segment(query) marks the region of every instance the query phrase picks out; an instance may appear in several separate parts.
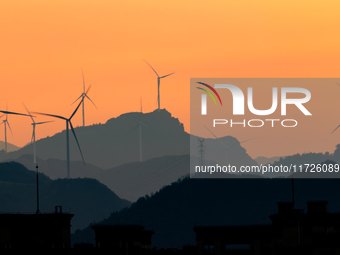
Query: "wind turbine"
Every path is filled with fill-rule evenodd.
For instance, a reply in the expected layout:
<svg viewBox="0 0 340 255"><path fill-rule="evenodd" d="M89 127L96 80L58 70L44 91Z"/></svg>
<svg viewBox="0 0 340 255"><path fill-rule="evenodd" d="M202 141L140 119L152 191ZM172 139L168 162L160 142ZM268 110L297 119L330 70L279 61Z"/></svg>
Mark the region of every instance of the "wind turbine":
<svg viewBox="0 0 340 255"><path fill-rule="evenodd" d="M29 111L25 105L23 104L25 108L32 120L31 126L32 124L33 128L33 131L31 141L32 144L33 142L33 155L34 163L36 166L36 142L35 129L36 125L44 124L46 123L53 122L53 121L37 122L34 121L34 119Z"/></svg>
<svg viewBox="0 0 340 255"><path fill-rule="evenodd" d="M6 115L11 114L15 115L30 116L28 115L14 112L10 112L6 110L7 111L0 111L1 113L5 113L4 114L0 116L1 119L5 114L6 116L5 120L2 121L2 124L4 124L5 140L5 153L7 153L7 126L8 126L12 134L13 135L10 125L8 121L8 116Z"/></svg>
<svg viewBox="0 0 340 255"><path fill-rule="evenodd" d="M171 75L175 73L174 72L160 77L153 67L147 62L144 60L151 68L155 73L157 75L158 89L158 112L160 109L160 81L161 79Z"/></svg>
<svg viewBox="0 0 340 255"><path fill-rule="evenodd" d="M127 133L126 134L126 135L130 133L134 130L138 128L139 128L139 140L140 158L140 162L143 162L142 153L142 127L146 128L147 129L151 132L152 132L146 125L141 122L137 122L139 123Z"/></svg>
<svg viewBox="0 0 340 255"><path fill-rule="evenodd" d="M87 95L88 92L91 87L91 86L90 84L88 88L85 93L85 81L83 71L82 69L83 86L83 92L80 96L80 97L76 98L78 99L76 100L71 104L73 104L78 101L78 100L82 98L85 99L85 97L91 101L92 103L96 108L97 109L96 105L94 103ZM83 124L83 128L85 125L85 113L84 104L84 100L82 100L82 112Z"/></svg>
<svg viewBox="0 0 340 255"><path fill-rule="evenodd" d="M85 163L84 158L82 152L77 138L72 124L71 121L72 118L75 114L82 103L84 99L84 96L70 117L68 118L62 116L49 114L36 112L34 113L38 114L48 116L65 120L66 122L66 147L67 165L67 178L70 178L70 161L69 142L69 125L73 134L79 149L82 159L83 162L85 166Z"/></svg>

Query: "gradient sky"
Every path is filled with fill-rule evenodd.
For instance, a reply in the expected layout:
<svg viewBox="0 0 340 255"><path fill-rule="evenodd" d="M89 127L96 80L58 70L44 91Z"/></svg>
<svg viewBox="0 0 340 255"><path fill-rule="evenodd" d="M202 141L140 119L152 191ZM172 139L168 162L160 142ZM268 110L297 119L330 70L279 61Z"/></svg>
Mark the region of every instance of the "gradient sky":
<svg viewBox="0 0 340 255"><path fill-rule="evenodd" d="M13 0L0 2L0 109L6 110L6 100L10 111L24 112L23 101L30 110L66 116L70 116L75 106L69 106L82 92L81 67L84 71L87 86L93 84L89 94L99 109L86 102L86 124L102 123L125 112L140 111L140 97L143 97L143 112L150 112L157 108L157 81L154 73L142 60L147 60L160 75L177 72L172 76L161 81L161 108L165 108L181 121L189 133L189 94L190 77L339 77L340 55L340 35L338 27L340 2L335 0L308 0L293 1L259 0L255 1L205 0L145 0L141 1L67 0L50 1L36 0ZM14 135L8 135L8 142L22 147L30 141L32 129L28 117L8 116ZM57 121L36 128L37 138L50 136L66 128L64 121ZM244 145L251 157L262 155L275 156L261 149L249 149ZM80 111L73 119L74 127L82 124ZM4 139L3 128L0 127L0 139ZM39 116L39 122L51 119ZM335 126L331 122L330 131ZM333 144L328 151L334 150Z"/></svg>

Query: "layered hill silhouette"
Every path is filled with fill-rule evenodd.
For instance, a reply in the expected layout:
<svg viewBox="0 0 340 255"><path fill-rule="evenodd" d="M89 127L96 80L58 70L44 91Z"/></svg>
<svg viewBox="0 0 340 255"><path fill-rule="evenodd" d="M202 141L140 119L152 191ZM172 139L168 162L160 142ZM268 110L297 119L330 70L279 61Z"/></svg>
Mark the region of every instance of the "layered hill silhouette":
<svg viewBox="0 0 340 255"><path fill-rule="evenodd" d="M143 162L137 162L125 164L106 170L97 167L89 164L83 165L82 161L71 161L71 178L93 178L104 184L120 197L128 200L129 201L136 201L139 197L156 192L157 191L164 186L168 185L180 178L189 174L189 155L179 155L175 156L165 156L158 158L150 159ZM37 162L39 166L39 170L53 180L66 177L65 161L57 159L51 159L43 160L38 158ZM25 166L33 169L32 155L24 155L19 157L16 161Z"/></svg>
<svg viewBox="0 0 340 255"><path fill-rule="evenodd" d="M176 156L165 156L158 158L151 159L141 163L139 162L121 165L112 169L106 170L100 178L100 181L106 185L111 189L114 190L117 195L130 201L135 201L140 197L157 192L163 187L170 184L178 179L189 175L190 162L189 155L178 155Z"/></svg>
<svg viewBox="0 0 340 255"><path fill-rule="evenodd" d="M190 141L194 144L193 148L198 150L190 152L194 154L199 152L197 147L198 137L192 136L185 132L183 125L166 110L161 110L143 114L139 112L124 114L118 117L108 120L106 124L81 127L75 129L86 162L85 166L81 161L80 154L73 138L70 139L71 157L71 178L94 178L103 183L120 196L131 201L136 201L139 197L157 191L162 187L170 184L177 179L190 173L189 163ZM37 161L42 172L52 179L66 178L66 135L64 131L53 136L42 139L36 142L37 152ZM257 163L249 156L236 138L229 136L216 139L205 139L206 161L211 162L223 158L226 164L238 165L256 165ZM21 149L3 156L2 161L17 161L30 169L34 169L32 150L32 145L27 145ZM142 162L140 162L140 133L142 142Z"/></svg>
<svg viewBox="0 0 340 255"><path fill-rule="evenodd" d="M116 118L109 119L105 124L74 128L79 141L86 163L104 169L110 169L127 163L140 162L140 133L142 142L142 161L154 158L166 156L183 155L190 153L190 135L184 131L183 124L164 109L148 113L134 112L123 114ZM52 159L66 160L66 133L63 131L52 136L36 141L37 152L37 156L43 160ZM221 143L216 139L211 139L211 144L207 150L218 151L227 157L239 162L242 161L251 164L258 164L246 154L246 152L234 137L223 137L223 143L233 145L233 150L221 150ZM2 156L1 160L15 160L24 155L33 153L33 146L30 144L17 151ZM71 135L70 140L70 155L71 161L81 161L81 157L74 139ZM232 156L228 157L231 153L235 153ZM139 127L140 123L144 124Z"/></svg>
<svg viewBox="0 0 340 255"><path fill-rule="evenodd" d="M190 156L186 154L184 155L178 155L166 156L150 159L143 162L136 162L125 164L109 169L105 170L89 164L83 165L82 161L71 161L71 178L94 178L104 184L120 197L129 201L135 202L140 197L151 194L156 192L164 186L169 185L178 179L189 175L190 163ZM65 178L66 174L65 166L66 162L62 160L52 159L42 160L38 158L37 162L41 171L52 179ZM15 160L27 167L33 168L32 155L24 155ZM241 151L245 150L241 147L229 155L238 154L237 150ZM234 138L229 140L234 144L238 141ZM206 160L207 165L215 162ZM233 163L240 162L234 157ZM248 155L242 157L247 159Z"/></svg>
<svg viewBox="0 0 340 255"><path fill-rule="evenodd" d="M269 215L277 212L277 203L281 201L292 201L292 182L290 178L284 179L193 179L185 178L165 187L151 197L147 196L139 199L128 208L118 212L112 213L110 217L104 220L99 224L141 224L155 231L152 241L155 246L159 248L180 247L185 244L195 244L195 235L193 229L194 225L234 225L270 223ZM306 210L306 202L313 200L329 200L328 207L330 212L340 212L340 206L338 195L340 191L340 179L295 179L295 207ZM72 238L73 243L94 240L94 231L89 227L81 231L77 231Z"/></svg>
<svg viewBox="0 0 340 255"><path fill-rule="evenodd" d="M20 149L21 148L13 144L7 142L7 151L10 152L16 151ZM1 141L0 142L0 151L4 151L0 153L4 154L5 152L4 153L5 147L5 142Z"/></svg>
<svg viewBox="0 0 340 255"><path fill-rule="evenodd" d="M102 220L113 212L129 206L131 202L121 199L109 189L98 181L90 178L64 179L52 180L44 174L39 173L40 211L49 213L54 211L54 206L62 206L63 211L74 214L72 221L72 232L77 229L86 227L89 223ZM0 194L0 212L13 213L36 213L36 172L29 170L21 164L14 162L8 162L6 163L0 163L0 188L2 191Z"/></svg>
<svg viewBox="0 0 340 255"><path fill-rule="evenodd" d="M288 166L291 164L299 166L299 165L310 164L314 164L322 162L329 160L333 161L339 164L340 164L340 144L338 144L335 149L333 153L333 154L328 152L324 153L313 153L295 154L290 156L282 157L278 160L276 160L273 164L273 166L285 165Z"/></svg>
<svg viewBox="0 0 340 255"><path fill-rule="evenodd" d="M67 178L66 161L64 160L51 158L44 160L40 158L36 158L36 162L39 166L40 171L46 175L53 180L61 178ZM71 170L70 178L93 178L99 180L105 171L105 170L95 166L88 163L85 166L82 161L70 161ZM23 165L29 169L34 169L35 165L33 162L33 154L25 154L27 155L22 155L14 161ZM8 160L4 162L9 162Z"/></svg>

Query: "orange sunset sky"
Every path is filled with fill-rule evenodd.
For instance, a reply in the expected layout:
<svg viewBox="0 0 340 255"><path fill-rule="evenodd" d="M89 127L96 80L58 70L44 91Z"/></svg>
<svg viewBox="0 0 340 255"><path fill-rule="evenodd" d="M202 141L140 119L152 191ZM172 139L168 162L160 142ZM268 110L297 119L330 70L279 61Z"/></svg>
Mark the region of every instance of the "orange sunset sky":
<svg viewBox="0 0 340 255"><path fill-rule="evenodd" d="M143 97L143 112L150 112L157 108L157 77L142 59L147 60L161 76L175 71L175 74L161 81L161 108L165 108L184 124L185 129L189 132L190 78L201 77L340 77L340 49L339 16L340 2L336 0L289 0L285 1L269 0L127 0L123 1L95 0L49 0L0 1L0 109L5 111L7 102L9 111L25 112L22 102L32 111L44 112L69 117L75 107L70 105L82 92L81 67L84 72L86 85L93 84L88 96L96 103L98 109L86 102L86 125L105 122L126 112L140 111L140 97ZM8 142L22 147L30 141L32 132L31 121L28 117L8 116L14 134L8 136ZM50 136L65 129L65 121L57 120L52 123L38 126L36 132L37 138ZM288 151L275 151L275 155L250 144L243 144L250 156L277 156L286 155ZM330 132L340 121L340 116L330 116ZM74 126L82 125L80 110L72 121ZM319 150L334 152L334 143ZM4 140L4 128L0 126L0 139ZM36 120L43 121L51 119L39 116ZM245 137L237 137L240 141Z"/></svg>

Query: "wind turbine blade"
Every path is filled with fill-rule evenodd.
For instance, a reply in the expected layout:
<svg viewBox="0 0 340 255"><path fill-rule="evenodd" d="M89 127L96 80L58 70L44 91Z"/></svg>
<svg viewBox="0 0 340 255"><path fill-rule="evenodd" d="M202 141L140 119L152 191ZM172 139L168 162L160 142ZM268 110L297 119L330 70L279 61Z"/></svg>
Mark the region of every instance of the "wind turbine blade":
<svg viewBox="0 0 340 255"><path fill-rule="evenodd" d="M83 95L79 96L71 105L72 105L76 102L81 98L82 98Z"/></svg>
<svg viewBox="0 0 340 255"><path fill-rule="evenodd" d="M20 115L26 116L30 116L30 115L19 113L7 111L0 111L1 112L7 114ZM7 115L6 116L7 119Z"/></svg>
<svg viewBox="0 0 340 255"><path fill-rule="evenodd" d="M240 143L240 144L251 140L258 139L256 138L253 138L245 140L241 142Z"/></svg>
<svg viewBox="0 0 340 255"><path fill-rule="evenodd" d="M81 67L83 81L83 93L85 93L85 83L84 74L82 69Z"/></svg>
<svg viewBox="0 0 340 255"><path fill-rule="evenodd" d="M33 113L46 116L53 117L65 120L67 120L67 118L57 115L43 113L37 112L33 112Z"/></svg>
<svg viewBox="0 0 340 255"><path fill-rule="evenodd" d="M98 109L94 102L86 95L85 94L86 98L88 98L91 102L96 108L98 111Z"/></svg>
<svg viewBox="0 0 340 255"><path fill-rule="evenodd" d="M141 125L147 129L147 130L151 132L151 134L155 136L157 138L159 137L155 134L154 133L151 129L147 127L144 123L140 122L140 126Z"/></svg>
<svg viewBox="0 0 340 255"><path fill-rule="evenodd" d="M331 134L335 132L340 126L340 125L336 127L331 133Z"/></svg>
<svg viewBox="0 0 340 255"><path fill-rule="evenodd" d="M206 127L208 126L204 125L207 130L217 139L220 139L208 128Z"/></svg>
<svg viewBox="0 0 340 255"><path fill-rule="evenodd" d="M164 78L173 74L175 74L173 73L175 72L171 73L167 75L161 77L159 78Z"/></svg>
<svg viewBox="0 0 340 255"><path fill-rule="evenodd" d="M92 85L90 84L87 90L85 90L87 91L83 93L87 94L88 93Z"/></svg>
<svg viewBox="0 0 340 255"><path fill-rule="evenodd" d="M70 125L71 129L77 144L82 158L84 165L85 165L84 157L83 156L79 143L77 138L72 124L71 121L68 121Z"/></svg>
<svg viewBox="0 0 340 255"><path fill-rule="evenodd" d="M204 125L209 132L223 145L226 149L229 149L228 145L227 147L224 143L222 143L218 137L205 125Z"/></svg>
<svg viewBox="0 0 340 255"><path fill-rule="evenodd" d="M157 76L158 78L159 76L158 74L153 67L146 61L144 60L151 68L155 73Z"/></svg>
<svg viewBox="0 0 340 255"><path fill-rule="evenodd" d="M84 97L82 97L82 99L79 103L77 107L71 116L68 120L71 120L72 118L75 114L80 106L84 99Z"/></svg>
<svg viewBox="0 0 340 255"><path fill-rule="evenodd" d="M1 118L6 114L2 114L0 117Z"/></svg>
<svg viewBox="0 0 340 255"><path fill-rule="evenodd" d="M248 141L253 140L258 138L250 138L252 139L248 139L238 143L236 143L233 145L227 148L227 150L235 146Z"/></svg>
<svg viewBox="0 0 340 255"><path fill-rule="evenodd" d="M11 133L13 137L13 133L12 130L8 121L6 122L11 132Z"/></svg>
<svg viewBox="0 0 340 255"><path fill-rule="evenodd" d="M33 122L34 124L35 122L31 114L23 102L23 105L31 118Z"/></svg>
<svg viewBox="0 0 340 255"><path fill-rule="evenodd" d="M51 122L55 122L53 121L46 121L44 122L40 122L36 123L36 125L41 124L50 123Z"/></svg>
<svg viewBox="0 0 340 255"><path fill-rule="evenodd" d="M128 132L124 135L127 135L137 128L138 128L140 124L138 124Z"/></svg>

